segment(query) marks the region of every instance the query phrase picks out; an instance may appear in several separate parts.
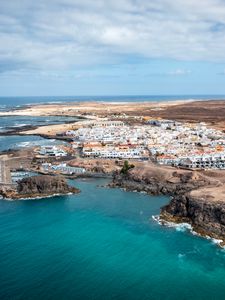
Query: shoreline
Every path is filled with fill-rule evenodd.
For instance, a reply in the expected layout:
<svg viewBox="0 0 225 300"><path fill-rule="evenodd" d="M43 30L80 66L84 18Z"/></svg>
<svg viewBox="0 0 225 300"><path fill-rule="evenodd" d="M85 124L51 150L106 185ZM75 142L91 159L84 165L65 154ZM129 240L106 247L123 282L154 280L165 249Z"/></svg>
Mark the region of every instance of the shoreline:
<svg viewBox="0 0 225 300"><path fill-rule="evenodd" d="M50 198L56 196L56 195L61 196L71 194L76 194L81 193L79 189L73 186L69 185L65 177L61 175L54 175L56 176L48 175L31 175L33 176L24 177L15 183L10 185L8 188L4 186L0 188L0 194L3 198L3 200L11 200L9 201L36 199L46 198L46 197Z"/></svg>
<svg viewBox="0 0 225 300"><path fill-rule="evenodd" d="M203 229L195 225L190 218L186 218L173 215L167 212L166 208L170 206L175 196L179 203L184 195L186 194L186 190L180 194L176 192L176 188L170 187L164 182L160 183L159 181L157 184L161 184L163 190L156 190L154 181L149 183L140 181L136 181L132 178L128 180L120 177L121 176L116 177L114 173L105 173L101 172L89 172L85 174L70 175L64 174L59 175L67 180L86 179L90 179L105 178L111 181L105 185L110 188L121 188L126 191L130 191L135 192L144 193L148 195L159 195L172 196L167 205L162 208L161 211L159 220L162 224L160 225L168 225L169 223L173 223L175 228L176 225L180 226L184 223L188 224L192 227L193 231L197 233L200 237L215 239L221 241L217 244L221 247L225 247L225 236L220 235ZM22 200L31 200L40 199L48 197L49 198L57 196L69 195L70 193L55 193L51 194L47 193L42 195L24 195L17 197L17 196L13 198L5 196L3 200L9 201ZM160 168L164 173L164 169L171 172L172 175L178 169L171 167L161 167L153 165L153 169L156 168L156 174L160 173ZM34 170L33 168L28 170L30 171L34 171L41 176L49 175L53 178L57 175L43 172L39 170ZM201 183L200 186L194 186L188 187L188 190L193 191L191 190L201 189ZM194 172L187 170L178 170L183 174L190 174ZM211 184L207 182L203 184L203 187ZM185 189L185 184L184 182L180 188ZM216 184L212 182L212 189ZM27 169L23 169L22 171L28 171ZM142 164L139 163L139 169ZM192 184L192 180L188 185ZM212 206L214 205L212 202Z"/></svg>
<svg viewBox="0 0 225 300"><path fill-rule="evenodd" d="M220 248L223 249L225 249L225 241L221 239L218 236L218 238L204 234L202 234L195 229L191 224L192 223L184 222L179 222L167 221L164 219L159 215L154 215L153 214L152 219L160 225L163 226L170 228L174 228L178 231L184 232L188 232L195 236L209 240L214 244Z"/></svg>
<svg viewBox="0 0 225 300"><path fill-rule="evenodd" d="M46 108L50 108L58 106L74 107L81 108L89 105L94 106L102 105L117 106L123 106L127 105L134 106L140 105L159 106L170 106L189 103L203 101L217 101L219 100L207 99L208 100L202 99L196 99L188 99L170 100L156 101L158 100L150 101L147 100L143 101L121 101L123 102L117 101L108 101L110 102L104 101L89 101L81 102L83 101L65 102L57 102L41 103L25 104L19 107L15 107L10 110L6 111L0 111L0 117L7 116L13 117L14 116L63 116L60 114L48 114L40 115L33 111L33 108L43 108L44 111ZM218 101L225 101L225 99L222 99ZM77 116L80 117L82 118L82 116Z"/></svg>
<svg viewBox="0 0 225 300"><path fill-rule="evenodd" d="M194 226L190 220L169 215L167 216L161 212L160 215L156 216L152 215L152 219L162 226L177 228L181 228L180 232L181 231L187 231L194 235L210 240L219 247L223 249L225 248L225 238L215 234L201 230ZM73 180L78 179L95 179L100 178L109 179L113 179L112 174L107 174L101 172L97 173L93 173L78 175L60 175L67 179ZM60 196L65 196L75 194L71 192L66 193L58 193L39 195L32 197L7 198L3 198L2 200L9 201L15 201L20 200L24 201L31 200L37 200L45 198L52 198ZM120 188L127 192L134 192L154 196L154 194L147 193L145 189L142 190L138 189L133 190L128 188L124 186L116 187L118 186L112 186L112 181L105 186L107 188ZM42 175L46 175L45 173L37 171L38 174ZM172 195L163 194L168 197ZM168 205L170 204L171 198L168 203ZM81 190L79 193L83 191ZM50 175L53 176L55 175ZM161 194L156 194L159 195Z"/></svg>
<svg viewBox="0 0 225 300"><path fill-rule="evenodd" d="M32 197L16 198L3 198L0 200L9 201L21 201L38 200L48 198L60 197L61 196L73 195L74 194L70 192L68 193L62 194L58 193L49 195L49 194L44 195L42 196Z"/></svg>
<svg viewBox="0 0 225 300"><path fill-rule="evenodd" d="M154 215L150 216L151 218L161 226L164 226L170 228L181 229L177 231L181 231L183 232L187 231L191 233L191 234L211 241L221 249L225 249L225 237L222 238L221 236L207 232L201 229L201 230L194 226L190 220L181 218L179 219L178 217L169 215L169 217L165 217L165 214L160 213L159 215ZM150 196L158 196L162 194L160 194L153 194L149 193L144 190L137 189L133 190L126 187L120 186L122 187L116 187L110 186L110 182L108 186L106 187L113 188L119 188L126 192L138 193L143 194ZM171 195L169 195L163 194L164 196L171 197ZM171 200L172 199L170 199L167 205L169 205Z"/></svg>
<svg viewBox="0 0 225 300"><path fill-rule="evenodd" d="M156 101L124 102L117 102L113 101L107 102L98 102L94 101L90 102L77 102L46 104L36 104L9 111L0 111L0 117L12 116L21 116L28 117L32 116L37 117L47 117L52 116L57 117L77 117L82 119L75 122L78 125L88 120L95 120L106 119L119 120L133 124L138 121L144 124L144 120L149 119L165 119L179 122L196 123L203 122L207 125L220 130L225 130L225 100L197 99L191 99L187 100L180 100ZM43 130L44 126L39 127L36 131L48 131L48 129L54 126L58 126L58 130L60 130L60 126L56 124L57 125L47 125ZM65 122L61 125L63 131L63 126L68 122ZM30 134L35 133L35 131L28 133ZM71 124L71 128L73 123L66 124Z"/></svg>
<svg viewBox="0 0 225 300"><path fill-rule="evenodd" d="M203 171L197 171L184 170L173 168L163 167L149 168L144 172L135 168L126 176L117 175L109 186L113 188L122 188L127 191L144 192L150 195L164 195L171 198L168 203L161 208L160 217L160 222L170 222L176 224L188 223L192 226L193 230L201 236L205 238L209 237L220 241L220 245L221 247L225 246L225 224L224 220L225 202L223 196L225 192L224 177L224 172L217 172L220 177L220 183L218 183L216 179ZM172 180L174 175L176 179L176 181Z"/></svg>
<svg viewBox="0 0 225 300"><path fill-rule="evenodd" d="M218 239L223 238L221 244L225 244L225 222L222 215L225 208L225 202L221 195L225 194L225 172L220 171L205 172L180 169L172 167L156 165L148 161L147 165L141 162L135 161L135 168L124 177L117 173L117 178L110 174L106 174L103 172L118 171L119 164L115 168L115 162L109 159L107 163L104 164L103 160L99 161L81 157L78 156L71 160L71 166L85 168L88 173L80 175L70 175L60 174L65 178L71 179L82 178L112 178L112 182L107 185L110 187L120 187L131 191L135 191L152 195L164 195L173 197L169 203L161 209L160 216L161 220L177 223L188 223L192 225L195 231L204 237L209 236ZM30 125L29 129L19 128L13 131L3 133L4 136L15 135L34 135L42 137L46 139L55 139L70 142L74 139L62 137L62 133L68 130L74 130L84 126L89 126L93 123L92 121L118 120L128 124L137 125L141 126L149 123L145 120L158 119L167 119L178 120L182 122L205 122L215 127L220 126L225 129L225 100L202 100L188 99L190 100L183 100L155 102L105 102L66 103L27 106L25 109L15 110L13 116L23 115L24 116L51 116L49 115L69 117L75 116L81 119L75 122L65 122L61 124L56 124L36 126ZM32 164L30 169L37 172L43 176L48 175L54 175L54 173L47 173L39 172L34 169L41 166ZM197 219L193 211L197 210L202 219ZM214 218L214 210L218 210L220 213ZM53 198L55 191L53 195L45 194L41 198L48 196ZM201 222L204 218L208 218L208 223ZM222 205L217 205L218 199L221 201ZM191 193L197 191L195 198ZM201 108L204 103L204 110ZM32 198L28 196L23 198ZM93 172L96 168L97 172Z"/></svg>

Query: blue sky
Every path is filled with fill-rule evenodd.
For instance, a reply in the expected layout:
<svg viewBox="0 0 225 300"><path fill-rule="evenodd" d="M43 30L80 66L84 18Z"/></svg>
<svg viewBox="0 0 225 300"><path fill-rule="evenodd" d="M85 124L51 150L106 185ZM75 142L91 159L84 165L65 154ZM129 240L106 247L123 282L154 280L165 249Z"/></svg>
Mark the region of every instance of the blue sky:
<svg viewBox="0 0 225 300"><path fill-rule="evenodd" d="M0 96L82 95L137 95L210 94L225 94L225 0L151 0L147 1L139 0L43 0L36 1L28 0L12 0L8 1L0 1Z"/></svg>

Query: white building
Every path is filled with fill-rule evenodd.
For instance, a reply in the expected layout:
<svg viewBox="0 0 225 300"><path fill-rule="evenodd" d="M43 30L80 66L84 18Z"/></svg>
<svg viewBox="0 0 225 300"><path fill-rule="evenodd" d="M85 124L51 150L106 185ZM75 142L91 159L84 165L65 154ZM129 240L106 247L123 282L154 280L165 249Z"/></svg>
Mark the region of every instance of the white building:
<svg viewBox="0 0 225 300"><path fill-rule="evenodd" d="M42 146L39 152L40 155L47 156L58 157L62 157L67 156L67 154L64 150L57 148L59 147L53 146Z"/></svg>
<svg viewBox="0 0 225 300"><path fill-rule="evenodd" d="M44 171L57 171L63 174L71 174L69 175L76 174L84 174L86 172L85 168L78 167L74 167L68 166L65 163L57 165L53 165L50 163L46 163L42 164L42 169L43 167Z"/></svg>
<svg viewBox="0 0 225 300"><path fill-rule="evenodd" d="M145 150L143 150L143 147L130 147L126 146L120 147L121 146L109 147L103 147L105 146L97 147L99 146L95 147L91 146L93 147L84 147L83 150L83 155L86 156L91 157L110 158L114 159L118 158L125 159L139 159L148 157L148 152Z"/></svg>
<svg viewBox="0 0 225 300"><path fill-rule="evenodd" d="M120 127L124 126L124 122L120 121L116 121L114 120L112 121L97 121L92 124L92 127Z"/></svg>

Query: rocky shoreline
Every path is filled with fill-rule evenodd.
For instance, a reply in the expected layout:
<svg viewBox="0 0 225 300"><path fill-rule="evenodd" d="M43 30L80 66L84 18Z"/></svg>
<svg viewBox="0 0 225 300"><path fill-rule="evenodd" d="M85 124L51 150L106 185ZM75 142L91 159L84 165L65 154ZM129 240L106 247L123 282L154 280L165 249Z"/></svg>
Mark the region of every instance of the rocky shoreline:
<svg viewBox="0 0 225 300"><path fill-rule="evenodd" d="M188 223L192 226L194 231L204 236L222 240L221 246L225 244L225 171L196 171L177 169L172 167L155 165L154 163L136 162L134 168L130 170L125 174L120 174L121 166L117 165L110 166L105 163L103 169L103 161L89 162L86 160L80 162L79 166L91 170L80 176L53 176L44 174L38 171L42 175L25 178L18 183L17 187L7 188L0 188L0 194L6 199L27 199L40 198L58 195L63 195L71 193L79 193L78 189L67 186L66 177L73 179L79 177L105 177L110 178L114 172L111 183L108 185L112 187L124 188L130 191L144 192L153 195L164 195L171 196L171 203L161 208L160 222ZM75 165L77 166L78 162L76 160Z"/></svg>
<svg viewBox="0 0 225 300"><path fill-rule="evenodd" d="M61 176L39 175L37 176L33 176L25 178L19 181L15 186L7 187L0 187L0 195L5 199L19 200L20 199L27 199L42 198L57 195L76 194L80 192L80 190L74 187L68 185L65 178Z"/></svg>
<svg viewBox="0 0 225 300"><path fill-rule="evenodd" d="M207 198L197 198L193 197L189 194L186 194L178 196L172 197L170 203L161 209L160 220L163 224L164 222L183 223L189 223L192 227L193 231L204 237L216 239L222 241L218 244L221 246L225 246L225 203L221 202L212 203L212 202L207 200Z"/></svg>
<svg viewBox="0 0 225 300"><path fill-rule="evenodd" d="M220 245L225 246L225 188L223 180L223 176L221 176L221 181L218 177L213 178L203 171L177 170L173 168L167 168L153 165L144 169L136 168L130 171L125 175L115 173L112 183L108 186L115 187L124 188L129 191L145 192L152 195L166 195L171 196L171 200L166 206L162 207L159 219L163 225L167 222L180 223L187 223L191 225L194 231L202 236L221 240Z"/></svg>
<svg viewBox="0 0 225 300"><path fill-rule="evenodd" d="M121 174L118 170L114 172L111 183L107 185L112 188L123 188L130 191L144 192L151 195L166 195L171 197L170 202L162 208L159 219L161 224L172 223L187 223L191 225L194 231L203 236L221 240L220 246L225 246L225 172L221 171L214 171L213 175L209 172L185 170L169 167L165 167L149 163L147 164L139 163L133 169L128 171L127 174ZM3 198L16 200L23 199L30 199L47 197L57 195L75 194L81 192L76 188L72 187L67 184L65 176L54 176L41 174L42 175L25 178L18 182L17 187L4 189L0 187L0 194ZM80 177L106 177L111 178L111 173L110 175L99 172L94 174L88 173ZM68 176L68 178L77 178L77 176Z"/></svg>

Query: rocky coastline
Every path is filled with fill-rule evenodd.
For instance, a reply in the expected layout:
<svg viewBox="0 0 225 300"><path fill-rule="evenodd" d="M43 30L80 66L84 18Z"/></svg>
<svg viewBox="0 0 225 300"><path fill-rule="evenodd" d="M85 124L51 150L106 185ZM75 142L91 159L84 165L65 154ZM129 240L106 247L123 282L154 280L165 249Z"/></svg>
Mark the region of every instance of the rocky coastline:
<svg viewBox="0 0 225 300"><path fill-rule="evenodd" d="M0 195L5 199L19 200L20 199L30 199L47 197L57 195L76 194L80 192L79 189L68 185L66 179L61 176L40 175L36 176L26 177L19 181L15 186L7 187L0 187Z"/></svg>
<svg viewBox="0 0 225 300"><path fill-rule="evenodd" d="M168 222L179 223L189 223L195 232L205 237L209 237L220 240L220 245L225 246L225 186L223 181L224 175L211 177L213 175L203 171L197 171L183 170L152 165L152 166L144 168L135 168L131 170L125 175L115 172L113 180L110 184L110 187L115 187L124 188L129 191L145 192L152 195L166 195L171 196L170 202L165 206L161 208L160 218L160 223L165 224Z"/></svg>
<svg viewBox="0 0 225 300"><path fill-rule="evenodd" d="M161 209L160 219L162 222L185 223L189 223L192 227L193 231L204 237L209 237L215 239L220 240L219 246L225 246L225 202L220 201L214 202L207 198L207 196L203 197L195 197L190 193L172 197L170 203Z"/></svg>
<svg viewBox="0 0 225 300"><path fill-rule="evenodd" d="M118 172L114 173L113 181L110 184L111 187L121 187L131 191L145 192L152 195L170 195L168 196L180 195L198 188L206 186L213 186L220 183L218 181L206 176L204 176L199 172L187 170L176 169L172 167L162 167L154 164L150 164L145 167L141 166L137 166L126 174L125 175Z"/></svg>
<svg viewBox="0 0 225 300"><path fill-rule="evenodd" d="M27 136L27 132L31 130L34 130L40 128L37 126L28 125L23 127L19 127L16 129L11 129L4 131L0 132L0 136L16 136L14 135L21 136ZM55 134L49 134L37 133L33 133L32 135L41 137L47 139L54 139L67 142L71 142L74 140L71 138L66 136L62 136ZM39 127L45 127L43 126L45 125L41 126Z"/></svg>

